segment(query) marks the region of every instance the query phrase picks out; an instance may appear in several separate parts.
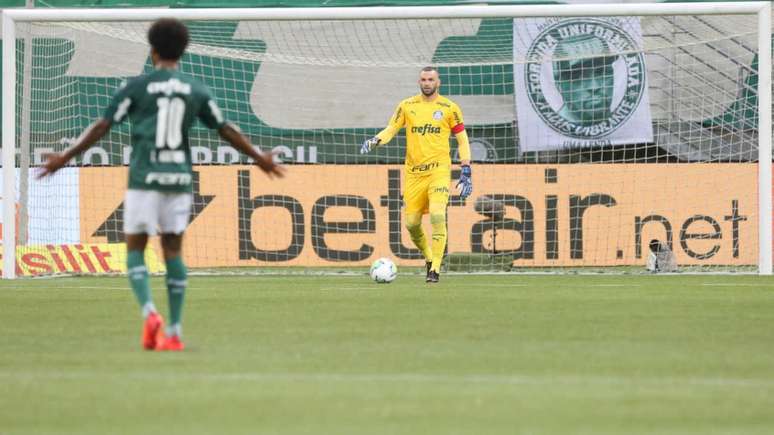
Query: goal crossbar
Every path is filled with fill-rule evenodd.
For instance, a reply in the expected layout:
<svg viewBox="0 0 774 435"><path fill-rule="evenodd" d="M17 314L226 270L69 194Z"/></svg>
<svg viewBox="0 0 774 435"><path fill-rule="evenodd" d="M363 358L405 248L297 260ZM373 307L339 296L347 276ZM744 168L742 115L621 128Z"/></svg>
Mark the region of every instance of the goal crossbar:
<svg viewBox="0 0 774 435"><path fill-rule="evenodd" d="M138 8L116 9L35 9L13 10L6 11L14 21L113 21L118 19L132 21L168 18L208 20L340 20L419 19L423 18L444 19L456 18L539 17L623 16L632 15L642 16L657 15L738 15L757 14L771 4L763 1L744 2L678 3L581 4L561 5L480 5L392 7L344 7L322 8L239 8L217 9L146 9Z"/></svg>

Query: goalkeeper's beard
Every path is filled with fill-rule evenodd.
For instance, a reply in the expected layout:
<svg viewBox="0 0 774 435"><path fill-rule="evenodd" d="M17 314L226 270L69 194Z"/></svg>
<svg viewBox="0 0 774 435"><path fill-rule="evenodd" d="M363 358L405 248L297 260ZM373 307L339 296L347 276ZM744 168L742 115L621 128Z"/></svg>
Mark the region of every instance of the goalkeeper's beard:
<svg viewBox="0 0 774 435"><path fill-rule="evenodd" d="M427 88L420 86L421 91L425 97L429 97L435 94L438 88L438 86L435 86L428 90Z"/></svg>

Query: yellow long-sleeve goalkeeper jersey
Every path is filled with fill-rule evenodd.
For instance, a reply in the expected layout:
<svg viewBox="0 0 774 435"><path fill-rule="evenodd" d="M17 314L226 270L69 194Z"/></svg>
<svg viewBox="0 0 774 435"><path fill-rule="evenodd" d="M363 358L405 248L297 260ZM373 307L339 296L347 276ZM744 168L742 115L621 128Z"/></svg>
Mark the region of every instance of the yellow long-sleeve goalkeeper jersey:
<svg viewBox="0 0 774 435"><path fill-rule="evenodd" d="M449 171L451 166L449 138L450 133L464 133L464 126L462 112L458 105L449 99L440 95L433 101L424 101L421 94L417 94L400 102L389 122L388 126L377 135L380 140L380 145L388 143L404 126L406 130L407 145L405 167L407 173L416 174L427 174L441 170ZM459 155L461 160L470 160L469 146L466 133L458 136Z"/></svg>

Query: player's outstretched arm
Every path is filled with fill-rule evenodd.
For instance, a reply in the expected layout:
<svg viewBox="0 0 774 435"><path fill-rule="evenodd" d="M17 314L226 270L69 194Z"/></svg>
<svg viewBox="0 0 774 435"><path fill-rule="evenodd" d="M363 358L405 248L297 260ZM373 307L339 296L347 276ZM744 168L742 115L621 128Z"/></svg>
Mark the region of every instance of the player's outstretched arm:
<svg viewBox="0 0 774 435"><path fill-rule="evenodd" d="M37 178L40 179L46 176L53 174L63 167L74 157L79 155L103 137L111 129L111 124L105 119L100 119L85 129L76 141L75 145L62 153L56 153L48 154L44 156L45 161L38 173Z"/></svg>
<svg viewBox="0 0 774 435"><path fill-rule="evenodd" d="M274 157L275 153L259 153L254 149L247 139L233 124L227 123L218 130L219 135L225 140L229 142L234 148L252 158L257 166L271 178L274 176L283 177L286 169L281 165L274 162Z"/></svg>
<svg viewBox="0 0 774 435"><path fill-rule="evenodd" d="M360 149L360 154L366 154L378 146L386 144L404 127L405 119L401 105L400 103L395 111L394 115L390 119L386 128L381 131L375 136L364 141Z"/></svg>

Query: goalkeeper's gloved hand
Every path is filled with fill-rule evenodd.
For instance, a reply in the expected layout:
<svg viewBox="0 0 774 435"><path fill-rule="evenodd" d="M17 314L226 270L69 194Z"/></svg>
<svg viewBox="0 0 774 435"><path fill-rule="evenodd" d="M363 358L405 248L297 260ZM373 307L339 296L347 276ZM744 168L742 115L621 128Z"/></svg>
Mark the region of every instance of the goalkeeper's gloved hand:
<svg viewBox="0 0 774 435"><path fill-rule="evenodd" d="M380 140L378 137L373 137L364 141L360 149L360 154L365 154L369 152L373 149L379 144Z"/></svg>
<svg viewBox="0 0 774 435"><path fill-rule="evenodd" d="M464 199L468 197L472 192L472 179L471 181L472 173L470 165L463 165L461 168L461 174L457 184L456 185L460 192L460 196Z"/></svg>

